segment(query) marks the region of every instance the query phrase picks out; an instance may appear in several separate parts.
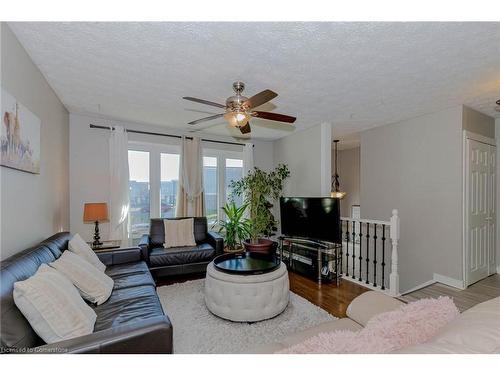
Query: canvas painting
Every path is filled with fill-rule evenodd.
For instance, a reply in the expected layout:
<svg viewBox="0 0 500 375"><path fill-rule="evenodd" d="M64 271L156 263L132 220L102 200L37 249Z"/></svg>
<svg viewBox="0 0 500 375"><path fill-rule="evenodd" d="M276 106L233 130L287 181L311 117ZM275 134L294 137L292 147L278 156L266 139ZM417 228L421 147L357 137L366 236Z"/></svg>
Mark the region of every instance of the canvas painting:
<svg viewBox="0 0 500 375"><path fill-rule="evenodd" d="M2 88L1 95L2 123L0 136L1 144L0 165L36 174L40 173L40 131L41 123L40 119L19 102L11 95Z"/></svg>

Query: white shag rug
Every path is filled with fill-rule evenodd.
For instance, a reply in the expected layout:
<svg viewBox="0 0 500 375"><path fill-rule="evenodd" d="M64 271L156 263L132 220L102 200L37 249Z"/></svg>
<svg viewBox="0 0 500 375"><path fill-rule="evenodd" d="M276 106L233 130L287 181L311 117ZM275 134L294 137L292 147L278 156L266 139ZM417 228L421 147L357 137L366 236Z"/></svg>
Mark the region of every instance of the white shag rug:
<svg viewBox="0 0 500 375"><path fill-rule="evenodd" d="M290 291L290 302L284 312L272 319L253 323L238 323L225 320L214 315L206 308L204 300L204 280L194 280L157 288L158 294L165 313L169 316L173 326L173 335L174 353L195 354L216 353L220 354L233 353L244 353L255 346L274 342L283 337L320 323L337 319L324 310Z"/></svg>

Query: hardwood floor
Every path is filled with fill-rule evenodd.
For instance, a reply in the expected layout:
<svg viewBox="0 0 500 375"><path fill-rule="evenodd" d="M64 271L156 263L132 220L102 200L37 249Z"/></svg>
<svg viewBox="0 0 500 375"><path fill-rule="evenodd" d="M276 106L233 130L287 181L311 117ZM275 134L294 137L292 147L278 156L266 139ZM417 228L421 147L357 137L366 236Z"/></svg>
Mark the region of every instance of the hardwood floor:
<svg viewBox="0 0 500 375"><path fill-rule="evenodd" d="M458 309L462 312L472 307L477 304L499 296L500 296L500 274L495 274L474 284L463 290L458 289L444 285L440 283L435 283L423 288L400 297L400 299L409 302L425 298L435 298L439 296L448 296L452 297Z"/></svg>
<svg viewBox="0 0 500 375"><path fill-rule="evenodd" d="M322 308L331 314L339 318L344 317L347 307L354 298L363 293L370 290L362 286L343 279L338 286L333 283L324 283L320 285L315 281L293 272L289 272L290 290L306 299L312 303Z"/></svg>

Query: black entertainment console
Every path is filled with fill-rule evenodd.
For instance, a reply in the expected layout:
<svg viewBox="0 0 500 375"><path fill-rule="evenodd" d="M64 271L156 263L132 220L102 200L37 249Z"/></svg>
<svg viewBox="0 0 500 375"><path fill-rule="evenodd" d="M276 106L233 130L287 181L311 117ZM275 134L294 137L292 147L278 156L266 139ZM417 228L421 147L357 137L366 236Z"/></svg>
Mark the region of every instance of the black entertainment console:
<svg viewBox="0 0 500 375"><path fill-rule="evenodd" d="M302 274L314 279L319 283L326 282L332 282L339 283L341 275L341 244L330 243L311 239L281 236L279 239L279 247L278 251L281 259L287 266L289 270Z"/></svg>

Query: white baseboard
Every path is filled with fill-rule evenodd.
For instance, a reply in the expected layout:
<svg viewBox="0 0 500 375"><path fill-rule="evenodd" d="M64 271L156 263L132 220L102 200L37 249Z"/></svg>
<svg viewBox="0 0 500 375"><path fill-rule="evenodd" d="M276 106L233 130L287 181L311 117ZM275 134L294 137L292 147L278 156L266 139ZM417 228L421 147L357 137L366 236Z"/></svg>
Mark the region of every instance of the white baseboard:
<svg viewBox="0 0 500 375"><path fill-rule="evenodd" d="M465 289L464 285L464 281L452 278L438 274L434 273L433 278L434 282L438 282L458 289Z"/></svg>
<svg viewBox="0 0 500 375"><path fill-rule="evenodd" d="M437 281L434 280L429 280L425 282L421 284L420 284L415 287L401 293L401 295L409 294L410 293L418 290L433 284Z"/></svg>

